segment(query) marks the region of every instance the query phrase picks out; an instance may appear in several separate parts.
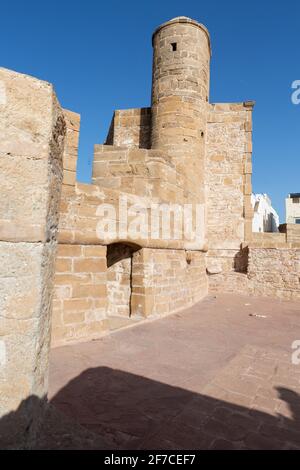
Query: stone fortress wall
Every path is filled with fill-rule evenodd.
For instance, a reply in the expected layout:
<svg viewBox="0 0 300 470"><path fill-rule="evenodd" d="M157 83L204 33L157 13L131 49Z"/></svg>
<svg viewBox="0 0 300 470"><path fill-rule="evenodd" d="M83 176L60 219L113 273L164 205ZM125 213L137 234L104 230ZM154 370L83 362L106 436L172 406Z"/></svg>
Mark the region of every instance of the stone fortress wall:
<svg viewBox="0 0 300 470"><path fill-rule="evenodd" d="M299 243L296 235L291 236L294 227L281 234L252 234L251 180L252 170L252 114L254 102L209 104L209 67L211 52L209 34L205 27L192 20L182 17L166 22L153 33L153 64L152 107L137 109L115 110L105 145L95 145L93 165L92 184L76 183L76 165L80 120L80 115L64 110L67 127L66 146L64 156L64 176L60 214L59 241L53 310L53 345L98 338L113 329L133 324L141 320L171 313L197 302L209 292L234 292L273 296L285 299L299 299ZM126 195L133 203L141 198L150 207L152 202L173 204L200 203L205 206L205 238L202 244L190 246L183 240L152 239L150 234L137 240L113 238L101 240L97 233L97 207L105 201L118 208L120 195ZM108 260L108 252L120 252L111 266ZM272 268L268 267L268 259L273 259Z"/></svg>
<svg viewBox="0 0 300 470"><path fill-rule="evenodd" d="M226 292L277 297L284 300L300 300L300 226L287 224L280 227L281 233L252 233L251 183L252 165L252 102L209 104L209 84L210 40L206 28L193 20L180 16L160 26L153 35L153 71L152 104L149 108L115 111L105 145L95 145L92 184L83 184L76 181L80 115L61 108L50 83L0 68L0 170L2 203L0 209L1 307L0 326L0 441L3 448L32 447L42 419L46 403L50 338L53 346L95 339L115 329L172 313L194 304L209 293ZM201 204L205 209L203 236L192 241L180 237L168 239L148 232L136 237L98 234L99 206L106 202L117 209L111 221L121 229L124 223L122 213L118 212L120 197L126 197L132 203L143 202L147 217L152 204Z"/></svg>
<svg viewBox="0 0 300 470"><path fill-rule="evenodd" d="M1 68L0 73L0 166L1 192L0 219L0 365L0 445L1 449L9 447L15 448L33 445L43 416L44 407L48 386L48 364L51 330L53 279L55 267L56 243L62 180L62 160L64 147L65 125L63 112L56 98L52 85L34 78Z"/></svg>

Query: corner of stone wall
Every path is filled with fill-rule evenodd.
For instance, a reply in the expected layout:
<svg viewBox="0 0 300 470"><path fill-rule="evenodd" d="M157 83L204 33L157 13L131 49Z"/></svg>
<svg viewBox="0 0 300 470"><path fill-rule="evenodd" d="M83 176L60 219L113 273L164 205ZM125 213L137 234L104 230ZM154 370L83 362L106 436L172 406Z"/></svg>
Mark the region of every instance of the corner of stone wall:
<svg viewBox="0 0 300 470"><path fill-rule="evenodd" d="M53 308L52 335L52 348L74 342L86 341L98 339L108 331L107 308L107 277L106 246L85 244L59 244L55 268L55 286Z"/></svg>
<svg viewBox="0 0 300 470"><path fill-rule="evenodd" d="M80 131L80 114L74 112L69 110L63 109L66 125L66 136L65 147L63 157L63 185L69 185L74 186L76 182L76 175L78 155L78 151Z"/></svg>
<svg viewBox="0 0 300 470"><path fill-rule="evenodd" d="M1 293L0 300L1 315L0 328L0 448L21 448L33 446L42 419L46 401L48 381L48 362L50 338L51 306L59 206L62 178L62 157L64 145L65 129L64 116L55 96L52 85L29 76L20 74L6 69L0 69L0 185L1 189L0 230Z"/></svg>
<svg viewBox="0 0 300 470"><path fill-rule="evenodd" d="M252 237L252 230L253 210L251 202L252 188L252 116L253 110L255 103L254 101L244 101L244 106L247 111L247 115L245 123L245 134L246 138L245 147L245 156L244 165L243 182L244 204L244 217L245 221L244 226L244 241L250 241Z"/></svg>

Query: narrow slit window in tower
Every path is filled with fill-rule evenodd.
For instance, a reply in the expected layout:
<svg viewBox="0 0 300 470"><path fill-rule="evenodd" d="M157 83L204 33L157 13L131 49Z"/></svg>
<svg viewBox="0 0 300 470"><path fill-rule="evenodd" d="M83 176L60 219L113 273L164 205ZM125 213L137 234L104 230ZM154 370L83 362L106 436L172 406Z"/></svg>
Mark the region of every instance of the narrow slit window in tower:
<svg viewBox="0 0 300 470"><path fill-rule="evenodd" d="M177 51L177 43L171 43L172 51Z"/></svg>

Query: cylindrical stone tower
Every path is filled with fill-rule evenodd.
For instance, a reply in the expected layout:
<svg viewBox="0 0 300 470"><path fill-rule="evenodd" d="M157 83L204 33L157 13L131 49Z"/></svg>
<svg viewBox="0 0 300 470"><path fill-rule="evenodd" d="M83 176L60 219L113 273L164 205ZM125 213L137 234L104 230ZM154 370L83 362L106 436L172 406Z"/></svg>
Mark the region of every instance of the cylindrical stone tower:
<svg viewBox="0 0 300 470"><path fill-rule="evenodd" d="M211 53L209 33L203 25L191 19L184 17L177 17L163 24L156 29L152 37L153 51L152 106L152 125L151 148L165 150L170 156L178 171L186 181L186 185L191 193L195 194L199 203L204 203L204 175L205 153L206 123L208 107L210 60Z"/></svg>

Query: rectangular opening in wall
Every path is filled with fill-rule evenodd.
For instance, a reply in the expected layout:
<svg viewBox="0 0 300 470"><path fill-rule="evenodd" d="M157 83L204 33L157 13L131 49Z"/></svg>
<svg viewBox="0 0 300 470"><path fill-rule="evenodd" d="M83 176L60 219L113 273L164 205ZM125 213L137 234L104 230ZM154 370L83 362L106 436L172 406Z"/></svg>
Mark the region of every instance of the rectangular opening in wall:
<svg viewBox="0 0 300 470"><path fill-rule="evenodd" d="M172 52L173 51L177 51L177 43L173 42L175 43L171 43Z"/></svg>
<svg viewBox="0 0 300 470"><path fill-rule="evenodd" d="M107 246L107 290L108 294L107 303L107 311L109 317L125 317L129 318L131 314L132 278L132 259L133 253L139 250L140 246L123 242L119 242L117 243L113 243Z"/></svg>

